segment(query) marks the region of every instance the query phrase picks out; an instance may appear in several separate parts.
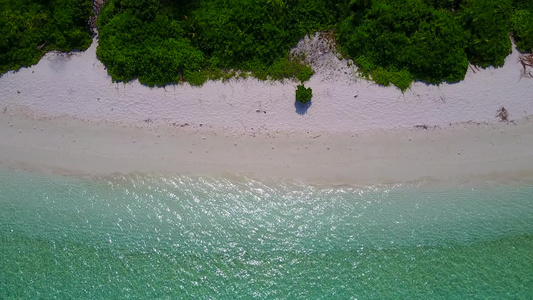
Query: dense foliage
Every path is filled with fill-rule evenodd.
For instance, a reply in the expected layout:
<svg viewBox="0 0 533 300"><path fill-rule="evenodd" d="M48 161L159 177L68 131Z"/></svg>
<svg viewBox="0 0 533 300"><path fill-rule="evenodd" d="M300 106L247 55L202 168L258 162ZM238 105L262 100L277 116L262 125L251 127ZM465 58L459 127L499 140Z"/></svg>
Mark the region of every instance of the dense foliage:
<svg viewBox="0 0 533 300"><path fill-rule="evenodd" d="M0 74L10 70L16 70L21 67L35 64L46 51L54 50L67 51L75 49L85 50L91 43L91 35L88 20L92 12L92 0L0 0Z"/></svg>
<svg viewBox="0 0 533 300"><path fill-rule="evenodd" d="M340 0L319 1L299 0L210 0L183 2L179 1L139 0L109 0L99 20L100 40L97 55L104 62L113 78L119 81L127 81L137 77L143 83L150 85L161 85L182 80L195 84L201 84L207 79L235 75L231 70L239 70L243 76L249 74L262 79L269 78L273 79L294 78L305 81L312 75L312 70L297 59L288 57L290 49L307 33L333 26L338 16Z"/></svg>
<svg viewBox="0 0 533 300"><path fill-rule="evenodd" d="M384 85L394 84L404 91L415 80L436 84L443 82L454 82L463 79L469 62L482 67L502 65L511 48L509 34L513 35L519 49L530 52L533 48L533 0L108 0L99 17L99 43L97 54L115 81L127 81L137 78L142 82L151 86L185 81L197 86L209 79L242 76L254 76L260 79L277 79L292 78L302 82L307 81L314 72L298 58L289 56L289 51L305 34L326 29L335 29L337 42L343 54L353 59L363 74ZM87 20L91 13L91 0L0 0L0 73L36 63L44 52L51 50L85 49L90 44L91 36Z"/></svg>
<svg viewBox="0 0 533 300"><path fill-rule="evenodd" d="M151 85L162 85L183 80L199 85L209 78L252 75L261 79L295 78L303 82L312 75L312 70L297 59L289 57L289 50L307 33L327 28L336 27L338 42L344 54L352 58L363 73L382 85L394 84L404 91L414 79L430 83L453 82L463 80L469 62L482 67L502 65L511 48L509 33L513 32L520 48L528 49L533 41L532 35L531 0L431 0L210 0L183 1L174 0L109 0L99 22L101 30L98 54L115 80L126 81L138 77L141 82Z"/></svg>
<svg viewBox="0 0 533 300"><path fill-rule="evenodd" d="M533 0L514 0L513 3L514 8L512 18L513 34L517 45L520 50L529 52L533 51Z"/></svg>
<svg viewBox="0 0 533 300"><path fill-rule="evenodd" d="M482 67L493 66L502 66L505 58L511 51L511 42L509 38L510 30L510 18L512 11L512 0L464 0L457 14L460 21L466 33L468 43L465 49L468 57L471 62Z"/></svg>
<svg viewBox="0 0 533 300"><path fill-rule="evenodd" d="M383 1L375 0L372 4L365 7L363 11L358 6L355 12L339 26L339 38L345 52L350 55L365 74L369 75L380 84L387 85L392 83L403 89L407 88L413 79L423 80L432 83L438 83L443 80L450 81L457 81L463 78L468 65L468 61L464 50L466 43L466 38L463 30L452 14L446 11L434 8L421 0L409 0Z"/></svg>
<svg viewBox="0 0 533 300"><path fill-rule="evenodd" d="M407 88L413 79L431 83L452 82L463 79L469 62L482 67L503 65L504 60L511 50L511 43L509 38L512 9L512 0L384 0L364 1L360 0L351 6L352 14L339 25L339 39L345 53L351 56L365 74L370 76L380 84L394 84L402 89Z"/></svg>

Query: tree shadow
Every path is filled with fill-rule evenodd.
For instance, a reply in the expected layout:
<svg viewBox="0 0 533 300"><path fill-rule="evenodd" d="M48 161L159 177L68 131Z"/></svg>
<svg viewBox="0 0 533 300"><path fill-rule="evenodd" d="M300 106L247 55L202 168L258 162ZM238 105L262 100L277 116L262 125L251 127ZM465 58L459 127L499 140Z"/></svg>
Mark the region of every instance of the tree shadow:
<svg viewBox="0 0 533 300"><path fill-rule="evenodd" d="M308 110L312 103L312 101L310 100L305 103L299 102L300 101L295 101L294 106L295 104L295 109L297 114L302 115L306 114Z"/></svg>

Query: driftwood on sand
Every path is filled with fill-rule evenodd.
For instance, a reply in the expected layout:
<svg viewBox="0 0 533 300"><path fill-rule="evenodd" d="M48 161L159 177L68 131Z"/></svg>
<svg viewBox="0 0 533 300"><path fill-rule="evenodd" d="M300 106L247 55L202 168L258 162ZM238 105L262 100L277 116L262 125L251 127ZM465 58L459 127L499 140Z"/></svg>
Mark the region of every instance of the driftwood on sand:
<svg viewBox="0 0 533 300"><path fill-rule="evenodd" d="M509 115L508 111L502 106L500 109L498 109L496 117L500 118L501 121L508 121Z"/></svg>
<svg viewBox="0 0 533 300"><path fill-rule="evenodd" d="M523 75L528 77L533 78L532 70L529 68L533 68L533 54L524 54L519 57L519 62L522 64L523 68Z"/></svg>

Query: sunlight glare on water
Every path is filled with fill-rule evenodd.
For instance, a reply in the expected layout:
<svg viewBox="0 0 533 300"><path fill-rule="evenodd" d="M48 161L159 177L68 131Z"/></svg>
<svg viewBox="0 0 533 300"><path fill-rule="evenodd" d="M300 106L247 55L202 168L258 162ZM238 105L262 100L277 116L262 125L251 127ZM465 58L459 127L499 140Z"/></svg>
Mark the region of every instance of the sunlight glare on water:
<svg viewBox="0 0 533 300"><path fill-rule="evenodd" d="M113 178L80 178L38 174L13 170L2 170L0 176L0 299L31 298L132 298L136 299L161 298L238 299L261 298L301 299L418 299L533 298L533 186L525 184L493 185L479 188L457 186L453 189L428 186L423 183L356 188L352 187L321 188L286 182L268 185L251 179L234 180L202 177L139 175L118 176Z"/></svg>

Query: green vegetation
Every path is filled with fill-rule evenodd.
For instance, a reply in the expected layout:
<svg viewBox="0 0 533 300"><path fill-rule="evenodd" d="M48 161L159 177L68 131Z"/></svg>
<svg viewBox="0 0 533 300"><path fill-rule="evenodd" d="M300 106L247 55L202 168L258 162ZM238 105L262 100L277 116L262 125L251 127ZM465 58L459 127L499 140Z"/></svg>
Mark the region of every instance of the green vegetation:
<svg viewBox="0 0 533 300"><path fill-rule="evenodd" d="M338 39L344 53L353 59L364 75L370 77L378 83L384 85L394 84L404 91L414 79L434 84L463 80L469 62L482 67L495 66L502 66L505 58L511 51L510 33L512 32L520 50L529 51L533 50L533 1L526 0L385 0L354 0L350 4L351 14L338 25Z"/></svg>
<svg viewBox="0 0 533 300"><path fill-rule="evenodd" d="M501 66L511 50L509 35L513 35L519 49L530 52L533 48L533 1L529 0L189 0L108 0L98 20L99 40L97 54L115 81L127 81L138 78L141 83L160 86L177 82L188 82L193 85L200 85L209 79L223 79L251 76L261 79L283 80L288 77L303 83L312 76L313 70L299 59L289 56L290 49L306 34L328 29L334 29L339 48L344 55L352 59L364 75L383 85L393 84L403 90L407 89L413 80L435 84L460 81L464 78L469 62L482 67ZM90 44L90 32L87 23L91 10L91 0L0 0L0 73L36 63L45 51L84 49Z"/></svg>
<svg viewBox="0 0 533 300"><path fill-rule="evenodd" d="M304 88L306 87L302 84L300 84L297 86L296 95L296 101L300 102L305 104L306 103L312 99L312 89L310 88Z"/></svg>
<svg viewBox="0 0 533 300"><path fill-rule="evenodd" d="M407 89L414 79L434 84L463 80L469 62L482 67L502 65L511 48L509 33L513 32L522 50L533 43L529 0L389 0L199 0L190 2L165 0L110 0L98 21L101 29L98 56L106 65L114 80L127 81L136 78L151 86L183 81L198 85L209 79L251 75L261 79L277 79L292 78L304 82L312 75L312 70L300 61L289 57L289 50L307 33L336 27L336 37L343 53L354 60L364 75L383 85L393 84L403 90Z"/></svg>
<svg viewBox="0 0 533 300"><path fill-rule="evenodd" d="M44 53L51 50L70 51L75 49L84 50L91 44L91 34L88 22L92 12L92 0L0 0L0 75L9 70L14 70L37 63Z"/></svg>
<svg viewBox="0 0 533 300"><path fill-rule="evenodd" d="M510 30L510 18L512 10L512 0L464 0L458 13L458 17L466 33L467 43L465 50L469 60L473 63L482 67L493 66L502 66L505 58L511 51L511 42L509 38Z"/></svg>
<svg viewBox="0 0 533 300"><path fill-rule="evenodd" d="M504 59L511 51L510 33L511 0L466 0L462 1L430 0L376 0L372 1L355 1L366 5L352 5L352 14L339 25L339 38L342 48L362 70L363 74L371 77L377 82L384 85L394 84L403 90L407 88L412 80L418 80L430 83L453 82L463 80L469 61L482 67L503 65Z"/></svg>
<svg viewBox="0 0 533 300"><path fill-rule="evenodd" d="M339 27L339 39L344 51L352 57L365 75L369 75L377 82L384 85L394 84L402 89L408 88L413 78L431 83L439 83L444 80L449 81L457 81L463 79L468 63L464 49L466 42L465 36L462 29L452 15L444 10L436 9L421 0L376 1L362 12L357 12L345 20Z"/></svg>
<svg viewBox="0 0 533 300"><path fill-rule="evenodd" d="M292 78L305 81L312 75L312 69L298 60L289 58L289 50L307 33L333 26L337 17L336 0L319 1L299 0L207 0L190 2L165 0L109 0L99 17L100 39L97 54L106 66L115 81L127 81L137 78L144 84L161 86L173 82L186 81L192 84L202 84L206 79L223 78L228 74L236 75L235 70L239 70L241 75L251 75L261 79L275 79Z"/></svg>
<svg viewBox="0 0 533 300"><path fill-rule="evenodd" d="M511 17L513 30L513 34L518 48L522 51L533 52L533 1L529 0L514 0L513 5L514 9Z"/></svg>

